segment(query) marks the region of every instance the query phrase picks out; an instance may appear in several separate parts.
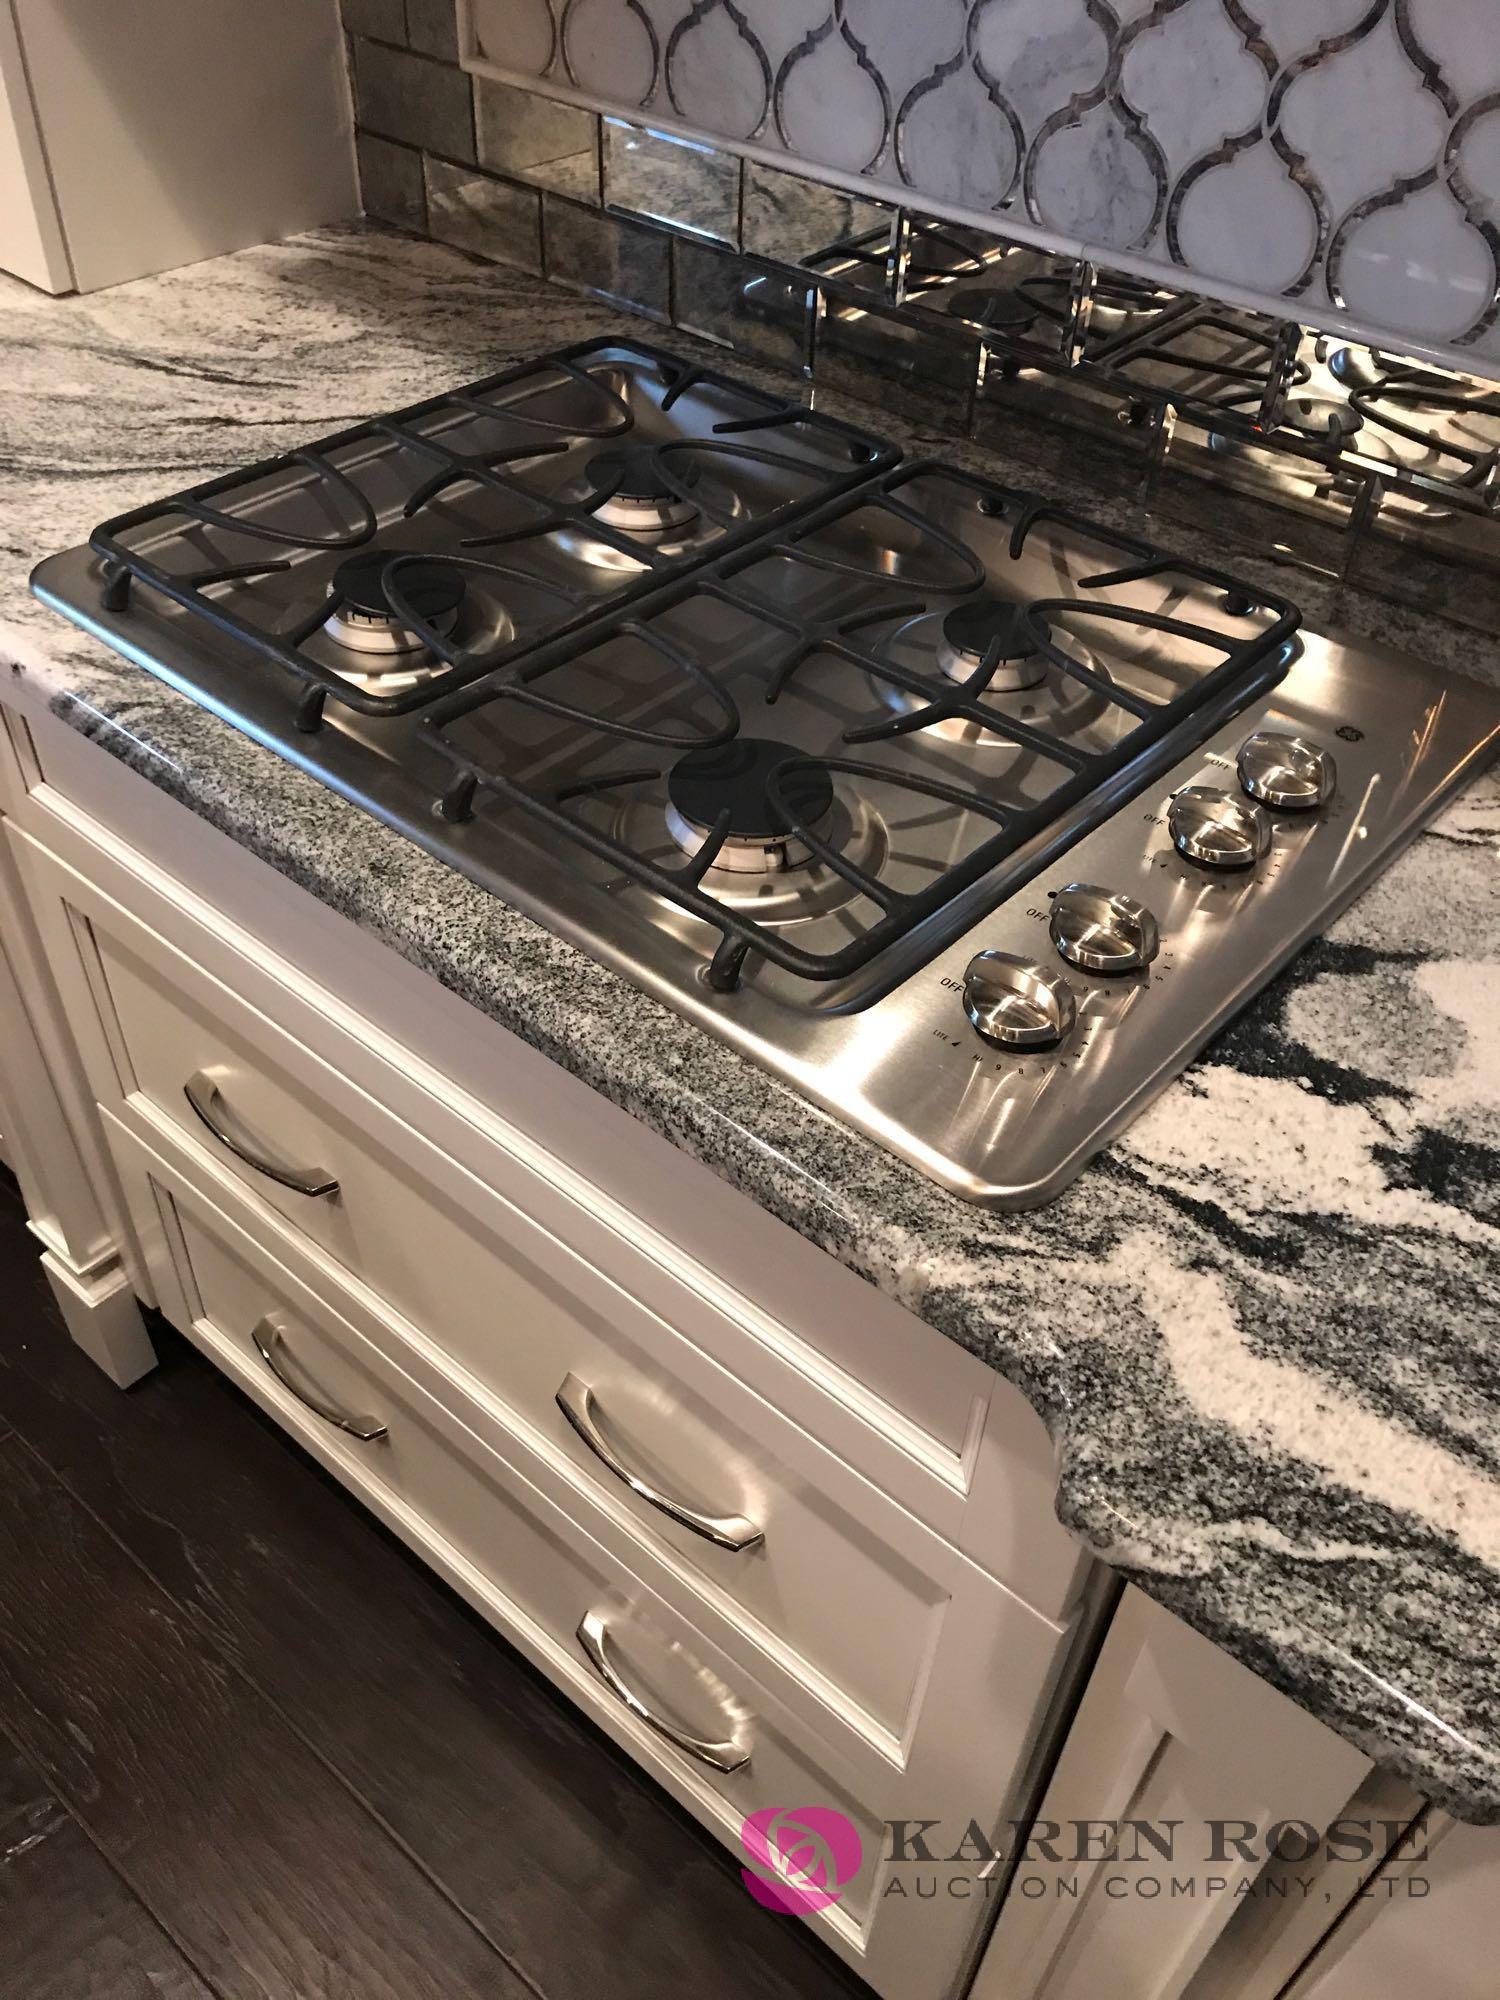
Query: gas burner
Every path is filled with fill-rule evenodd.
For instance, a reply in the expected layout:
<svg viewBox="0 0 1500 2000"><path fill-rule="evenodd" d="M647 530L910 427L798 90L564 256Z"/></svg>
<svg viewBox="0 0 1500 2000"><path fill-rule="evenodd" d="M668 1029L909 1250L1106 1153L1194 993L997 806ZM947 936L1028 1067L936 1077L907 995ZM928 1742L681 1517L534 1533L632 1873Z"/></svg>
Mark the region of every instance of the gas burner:
<svg viewBox="0 0 1500 2000"><path fill-rule="evenodd" d="M1318 344L1319 359L1323 360L1335 379L1350 389L1367 389L1373 387L1385 372L1385 365L1374 350L1347 343L1333 344L1322 340Z"/></svg>
<svg viewBox="0 0 1500 2000"><path fill-rule="evenodd" d="M982 666L992 645L999 640L999 661L985 691L1014 692L1037 686L1046 676L1049 662L1026 626L1024 608L1016 602L985 594L958 604L943 617L937 661L945 675L958 683L967 680Z"/></svg>
<svg viewBox="0 0 1500 2000"><path fill-rule="evenodd" d="M1362 428L1363 420L1359 412L1335 398L1315 395L1295 395L1287 399L1276 428L1283 433L1302 438L1313 445L1327 445L1337 451ZM1225 456L1241 456L1251 447L1251 440L1237 434L1215 431L1209 434L1208 443L1210 451Z"/></svg>
<svg viewBox="0 0 1500 2000"><path fill-rule="evenodd" d="M463 573L452 564L417 557L416 552L392 548L369 548L343 561L335 572L332 585L339 601L323 628L339 645L365 655L392 659L401 671L410 665L409 656L424 650L425 638L402 621L392 602L398 599L440 636L446 636L455 627L465 592ZM361 675L375 674L378 668L364 667ZM391 565L399 560L402 566L392 572Z"/></svg>
<svg viewBox="0 0 1500 2000"><path fill-rule="evenodd" d="M677 492L662 474L657 455L650 447L619 447L598 454L590 460L586 471L593 490L610 489L592 512L604 524L652 540L691 527L699 518L700 508ZM697 482L698 469L684 460L679 475L680 484L688 487Z"/></svg>
<svg viewBox="0 0 1500 2000"><path fill-rule="evenodd" d="M979 709L994 705L997 726L989 729L976 715L942 715L920 733L966 749L1014 755L1014 742L1002 727L1005 718L1036 722L1066 734L1086 733L1109 707L1108 697L1052 664L1020 628L1021 606L997 597L981 595L943 613L924 612L900 624L880 649L889 664L930 684L929 693L873 673L877 698L893 712L906 717L941 700L937 679L960 682L974 674L985 655L974 647L1000 633L1004 650L995 675L976 702ZM1108 665L1073 633L1067 639L1068 655L1106 684L1112 679Z"/></svg>
<svg viewBox="0 0 1500 2000"><path fill-rule="evenodd" d="M972 285L947 294L947 310L952 315L1000 333L1020 334L1031 331L1041 314L1041 307L1017 290Z"/></svg>
<svg viewBox="0 0 1500 2000"><path fill-rule="evenodd" d="M722 813L729 811L729 830L712 867L733 874L769 875L803 865L812 859L812 850L790 832L771 795L770 781L781 765L804 756L794 745L744 736L724 745L688 752L673 767L667 779L667 827L675 842L689 856L698 853ZM827 772L800 760L779 787L787 811L808 827L828 819L834 804L834 787Z"/></svg>
<svg viewBox="0 0 1500 2000"><path fill-rule="evenodd" d="M1295 395L1287 399L1280 420L1280 426L1315 441L1340 442L1360 429L1363 421L1358 411L1333 398L1313 395Z"/></svg>

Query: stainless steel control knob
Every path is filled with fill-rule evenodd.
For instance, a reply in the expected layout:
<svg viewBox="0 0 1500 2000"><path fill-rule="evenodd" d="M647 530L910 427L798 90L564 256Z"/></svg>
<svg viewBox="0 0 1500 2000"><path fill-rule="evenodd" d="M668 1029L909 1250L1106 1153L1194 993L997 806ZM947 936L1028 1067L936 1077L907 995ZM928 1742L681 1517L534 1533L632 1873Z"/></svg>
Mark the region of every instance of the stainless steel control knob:
<svg viewBox="0 0 1500 2000"><path fill-rule="evenodd" d="M1251 735L1238 751L1237 766L1240 782L1248 796L1277 810L1313 811L1328 803L1336 787L1336 765L1329 752L1303 738L1283 733L1265 731Z"/></svg>
<svg viewBox="0 0 1500 2000"><path fill-rule="evenodd" d="M1214 787L1194 786L1185 788L1171 799L1167 821L1176 849L1187 859L1209 869L1241 869L1250 867L1267 853L1273 835L1269 817L1259 805L1228 791Z"/></svg>
<svg viewBox="0 0 1500 2000"><path fill-rule="evenodd" d="M1148 908L1124 894L1094 885L1070 884L1057 892L1052 903L1049 928L1054 947L1067 962L1093 973L1125 973L1145 967L1157 956L1160 941L1156 918Z"/></svg>
<svg viewBox="0 0 1500 2000"><path fill-rule="evenodd" d="M1068 983L1060 976L1012 955L989 950L976 954L967 967L964 984L964 1007L972 1026L988 1042L1014 1051L1053 1047L1070 1033L1076 1022L1076 1002Z"/></svg>

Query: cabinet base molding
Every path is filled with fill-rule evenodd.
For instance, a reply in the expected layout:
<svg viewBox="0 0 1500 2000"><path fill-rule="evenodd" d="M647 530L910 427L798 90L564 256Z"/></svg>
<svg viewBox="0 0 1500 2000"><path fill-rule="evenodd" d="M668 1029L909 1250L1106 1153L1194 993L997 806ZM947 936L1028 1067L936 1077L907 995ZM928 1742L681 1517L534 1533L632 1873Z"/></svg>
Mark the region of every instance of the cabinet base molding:
<svg viewBox="0 0 1500 2000"><path fill-rule="evenodd" d="M157 1367L157 1355L131 1281L119 1257L87 1270L76 1270L50 1247L44 1250L40 1260L72 1341L119 1387L127 1388Z"/></svg>

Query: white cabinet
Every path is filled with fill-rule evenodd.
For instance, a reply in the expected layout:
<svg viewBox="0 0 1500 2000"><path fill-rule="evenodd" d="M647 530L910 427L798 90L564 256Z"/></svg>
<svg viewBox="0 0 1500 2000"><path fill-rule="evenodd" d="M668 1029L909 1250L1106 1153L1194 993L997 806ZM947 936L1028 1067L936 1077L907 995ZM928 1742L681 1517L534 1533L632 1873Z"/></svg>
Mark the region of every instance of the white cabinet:
<svg viewBox="0 0 1500 2000"><path fill-rule="evenodd" d="M1500 1830L1459 1825L1435 1813L1413 1830L1412 1839L1368 1885L1288 1994L1288 2000L1476 2000L1493 2000L1500 1963Z"/></svg>
<svg viewBox="0 0 1500 2000"><path fill-rule="evenodd" d="M952 2000L980 1943L996 1868L961 1859L913 1878L889 1828L924 1821L994 1839L1030 1806L1103 1608L1092 1564L1055 1518L1050 1440L1017 1389L236 847L49 716L30 707L0 859L22 888L77 1043L73 1066L129 1217L136 1278L162 1311L591 1715L741 1860L747 1816L765 1816L791 1836L815 1808L840 1877L804 1920L887 2000Z"/></svg>
<svg viewBox="0 0 1500 2000"><path fill-rule="evenodd" d="M134 0L124 7L91 0L0 0L0 267L50 292L89 291L357 214L350 121L337 0Z"/></svg>
<svg viewBox="0 0 1500 2000"><path fill-rule="evenodd" d="M1264 2000L1274 2000L1362 1885L1392 1837L1420 1808L1406 1788L1380 1776L1361 1753L1133 1588L1122 1600L1040 1808L1039 1828L1018 1867L973 1991L973 2000ZM1402 1990L1405 1996L1449 1991L1419 1984ZM1374 1842L1373 1854L1358 1858L1365 1839Z"/></svg>

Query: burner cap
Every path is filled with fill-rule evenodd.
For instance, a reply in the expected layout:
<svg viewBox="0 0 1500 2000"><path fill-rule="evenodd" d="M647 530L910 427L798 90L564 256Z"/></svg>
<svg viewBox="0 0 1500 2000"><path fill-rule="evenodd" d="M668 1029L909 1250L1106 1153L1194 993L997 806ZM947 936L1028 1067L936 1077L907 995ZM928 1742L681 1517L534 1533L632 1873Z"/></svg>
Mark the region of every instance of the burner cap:
<svg viewBox="0 0 1500 2000"><path fill-rule="evenodd" d="M1358 412L1336 398L1297 394L1287 399L1282 419L1284 426L1316 442L1328 439L1341 440L1361 428L1363 420Z"/></svg>
<svg viewBox="0 0 1500 2000"><path fill-rule="evenodd" d="M589 461L586 474L595 490L610 488L610 499L631 502L672 502L681 504L681 497L663 476L657 454L650 447L639 446L611 449L598 454ZM698 479L698 467L679 453L678 464L674 466L674 476L681 485L691 487Z"/></svg>
<svg viewBox="0 0 1500 2000"><path fill-rule="evenodd" d="M1036 652L1036 642L1023 623L1023 607L1015 602L991 596L977 596L956 606L944 616L942 628L944 638L954 651L980 665L997 637L1000 642L999 658L1003 661L1026 659Z"/></svg>
<svg viewBox="0 0 1500 2000"><path fill-rule="evenodd" d="M658 454L649 446L638 446L602 451L589 461L586 474L594 493L602 496L588 503L596 520L634 535L653 537L692 527L699 519L699 507L674 489L663 474ZM691 488L699 477L699 468L679 453L672 475L684 487Z"/></svg>
<svg viewBox="0 0 1500 2000"><path fill-rule="evenodd" d="M1024 608L1017 602L983 594L957 605L943 617L939 663L952 680L963 682L982 665L994 641L1000 641L996 665L985 692L1018 692L1036 686L1047 677L1047 659L1024 621Z"/></svg>
<svg viewBox="0 0 1500 2000"><path fill-rule="evenodd" d="M948 294L948 309L951 314L998 331L1021 333L1031 328L1039 316L1039 307L1016 290L979 287L967 287Z"/></svg>
<svg viewBox="0 0 1500 2000"><path fill-rule="evenodd" d="M730 815L728 840L758 842L783 840L789 831L771 800L768 781L780 765L801 755L791 744L742 736L725 745L689 752L677 761L668 778L668 794L672 806L687 823L708 832L726 807ZM832 781L825 769L804 764L786 775L779 789L788 811L804 824L814 824L832 808L834 793Z"/></svg>
<svg viewBox="0 0 1500 2000"><path fill-rule="evenodd" d="M404 563L391 579L396 593L417 615L434 628L457 611L466 592L462 570L440 560L425 558ZM343 561L334 574L333 585L349 608L369 618L398 622L382 581L388 564L417 552L388 548L369 548Z"/></svg>
<svg viewBox="0 0 1500 2000"><path fill-rule="evenodd" d="M1327 346L1325 356L1328 368L1339 382L1353 389L1368 389L1379 381L1384 370L1380 359L1374 350L1346 342Z"/></svg>

